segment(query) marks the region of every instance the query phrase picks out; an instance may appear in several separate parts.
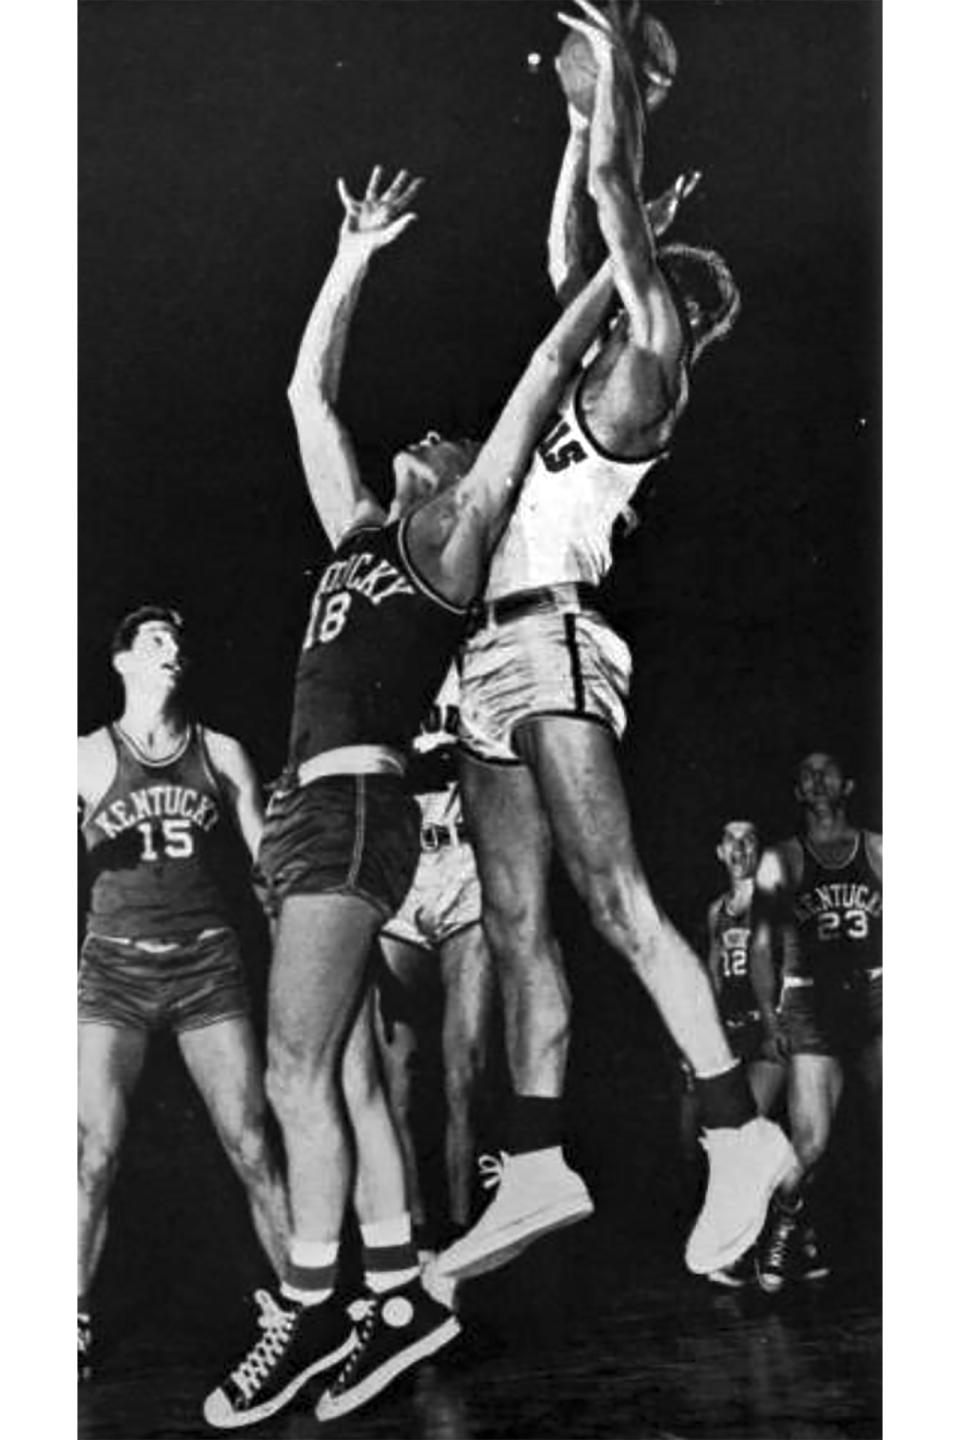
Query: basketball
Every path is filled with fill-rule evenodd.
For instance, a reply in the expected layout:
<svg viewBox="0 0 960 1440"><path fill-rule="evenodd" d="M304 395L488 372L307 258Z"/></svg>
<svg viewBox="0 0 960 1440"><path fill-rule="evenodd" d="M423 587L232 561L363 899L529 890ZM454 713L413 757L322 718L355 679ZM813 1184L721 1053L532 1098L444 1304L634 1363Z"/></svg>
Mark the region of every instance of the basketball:
<svg viewBox="0 0 960 1440"><path fill-rule="evenodd" d="M675 45L665 26L652 15L643 18L641 51L638 68L647 111L655 110L665 100L677 72L678 56ZM596 65L591 46L586 37L577 31L569 31L557 56L556 67L562 89L569 104L585 117L592 113L596 76Z"/></svg>
<svg viewBox="0 0 960 1440"><path fill-rule="evenodd" d="M569 104L583 115L588 116L592 113L596 76L596 65L590 43L581 33L571 30L567 35L557 56L556 67L562 89Z"/></svg>

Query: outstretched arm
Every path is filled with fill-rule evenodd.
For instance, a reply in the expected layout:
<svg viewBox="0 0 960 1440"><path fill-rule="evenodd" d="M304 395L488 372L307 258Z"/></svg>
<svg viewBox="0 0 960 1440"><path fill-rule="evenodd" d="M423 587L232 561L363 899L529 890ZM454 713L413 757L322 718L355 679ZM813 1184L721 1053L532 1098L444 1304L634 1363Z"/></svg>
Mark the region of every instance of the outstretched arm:
<svg viewBox="0 0 960 1440"><path fill-rule="evenodd" d="M586 18L562 16L566 23L589 38L598 67L590 140L588 184L597 206L599 223L610 254L616 286L629 317L634 347L655 356L663 367L674 367L682 354L683 334L669 289L657 265L655 241L642 199L644 155L644 118L629 55L607 18L586 0L576 0Z"/></svg>
<svg viewBox="0 0 960 1440"><path fill-rule="evenodd" d="M539 345L467 475L415 512L410 521L410 542L415 563L428 581L448 599L457 604L467 604L479 592L488 559L501 536L534 445L557 406L570 375L594 337L614 291L610 265L606 262L578 297L564 311L544 341Z"/></svg>
<svg viewBox="0 0 960 1440"><path fill-rule="evenodd" d="M352 198L341 179L337 186L345 210L337 253L312 311L302 340L288 394L296 425L302 463L313 505L333 547L347 530L366 520L378 523L384 518L384 509L361 480L352 439L336 413L342 367L352 318L373 255L403 232L416 217L406 209L423 181L409 179L406 171L400 171L388 188L380 195L381 168L375 167L362 200Z"/></svg>

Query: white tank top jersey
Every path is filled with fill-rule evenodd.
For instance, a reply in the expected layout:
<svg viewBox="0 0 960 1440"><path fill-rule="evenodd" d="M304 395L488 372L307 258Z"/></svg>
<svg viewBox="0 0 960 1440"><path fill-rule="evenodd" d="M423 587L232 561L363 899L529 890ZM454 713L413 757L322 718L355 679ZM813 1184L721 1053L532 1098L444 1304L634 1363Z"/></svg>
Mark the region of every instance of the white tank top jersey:
<svg viewBox="0 0 960 1440"><path fill-rule="evenodd" d="M580 391L582 375L568 386L555 420L538 445L525 478L515 510L491 562L484 600L491 601L522 590L570 581L598 585L611 567L611 538L616 521L663 452L643 460L623 460L610 456L588 435L581 414Z"/></svg>
<svg viewBox="0 0 960 1440"><path fill-rule="evenodd" d="M452 747L456 746L459 724L459 707L460 689L459 672L456 664L452 664L449 669L426 718L413 742L413 747L418 754L426 754L443 746ZM454 781L441 790L422 793L417 796L424 824L455 825L461 817L459 790Z"/></svg>

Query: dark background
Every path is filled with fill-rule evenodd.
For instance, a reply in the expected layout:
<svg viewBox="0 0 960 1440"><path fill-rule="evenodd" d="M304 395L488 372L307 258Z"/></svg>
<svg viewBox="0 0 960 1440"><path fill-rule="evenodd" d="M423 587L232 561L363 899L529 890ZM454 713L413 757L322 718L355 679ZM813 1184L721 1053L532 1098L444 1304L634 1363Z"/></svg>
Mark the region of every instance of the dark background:
<svg viewBox="0 0 960 1440"><path fill-rule="evenodd" d="M266 777L282 764L294 668L314 566L326 550L303 485L285 391L304 323L333 252L340 214L335 177L360 188L375 161L428 176L413 229L376 261L358 310L342 385L342 405L371 484L386 491L392 450L427 429L482 432L556 313L543 262L550 199L566 130L550 60L561 34L551 0L313 0L86 3L80 5L80 339L79 720L82 731L104 722L118 703L106 647L118 614L143 600L166 599L187 611L195 639L194 697L207 722L241 737ZM657 1L682 56L678 86L651 126L650 193L690 166L705 175L675 234L722 250L740 282L745 307L732 339L708 354L643 529L624 548L610 591L619 620L634 644L635 678L623 760L642 853L661 898L691 934L724 879L712 853L720 823L733 815L754 817L770 839L794 827L790 774L800 751L840 747L859 780L859 818L879 827L879 399L880 5L824 0ZM569 1092L572 1143L608 1223L633 1255L638 1222L657 1232L657 1208L690 1213L691 1196L677 1178L671 1074L649 1006L561 889L556 899L578 1007ZM208 1301L234 1293L239 1253L257 1268L241 1201L169 1046L159 1048L133 1122L101 1284L114 1294L164 1293L203 1245ZM252 951L266 953L251 919Z"/></svg>

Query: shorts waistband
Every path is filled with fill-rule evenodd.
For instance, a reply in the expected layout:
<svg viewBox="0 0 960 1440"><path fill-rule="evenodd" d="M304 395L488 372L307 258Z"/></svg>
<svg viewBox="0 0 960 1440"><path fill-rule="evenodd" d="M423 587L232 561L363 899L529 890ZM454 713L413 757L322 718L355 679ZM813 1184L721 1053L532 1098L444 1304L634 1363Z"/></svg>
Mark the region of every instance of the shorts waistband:
<svg viewBox="0 0 960 1440"><path fill-rule="evenodd" d="M532 613L558 611L576 611L599 608L599 589L584 582L563 582L557 584L522 590L488 602L478 602L470 609L469 632L473 634L490 626L504 624Z"/></svg>
<svg viewBox="0 0 960 1440"><path fill-rule="evenodd" d="M853 971L837 978L840 983L846 983L851 980L864 980L871 981L882 977L883 971L882 966ZM812 976L788 975L783 978L783 989L808 988L815 985L816 979Z"/></svg>
<svg viewBox="0 0 960 1440"><path fill-rule="evenodd" d="M402 755L388 746L367 744L338 747L315 756L303 763L291 773L297 786L305 786L320 778L333 775L393 774L403 777L406 772L406 762Z"/></svg>
<svg viewBox="0 0 960 1440"><path fill-rule="evenodd" d="M465 823L461 820L452 825L434 824L424 824L421 829L421 849L425 851L434 851L450 845L466 843L469 839Z"/></svg>
<svg viewBox="0 0 960 1440"><path fill-rule="evenodd" d="M179 938L135 938L123 936L109 936L90 931L90 938L99 939L114 944L152 954L164 954L180 949L185 945L227 933L230 928L225 926L203 928L200 932L192 932Z"/></svg>

